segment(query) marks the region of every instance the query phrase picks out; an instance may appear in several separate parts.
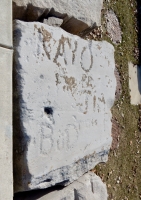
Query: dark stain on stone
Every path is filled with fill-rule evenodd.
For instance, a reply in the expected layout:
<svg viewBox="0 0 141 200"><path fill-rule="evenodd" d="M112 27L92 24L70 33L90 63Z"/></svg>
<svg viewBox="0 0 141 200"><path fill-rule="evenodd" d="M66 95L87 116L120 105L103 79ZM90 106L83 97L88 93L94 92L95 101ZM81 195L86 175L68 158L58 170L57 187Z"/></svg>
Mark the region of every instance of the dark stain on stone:
<svg viewBox="0 0 141 200"><path fill-rule="evenodd" d="M46 107L45 106L44 111L47 115L53 115L53 108L51 107Z"/></svg>

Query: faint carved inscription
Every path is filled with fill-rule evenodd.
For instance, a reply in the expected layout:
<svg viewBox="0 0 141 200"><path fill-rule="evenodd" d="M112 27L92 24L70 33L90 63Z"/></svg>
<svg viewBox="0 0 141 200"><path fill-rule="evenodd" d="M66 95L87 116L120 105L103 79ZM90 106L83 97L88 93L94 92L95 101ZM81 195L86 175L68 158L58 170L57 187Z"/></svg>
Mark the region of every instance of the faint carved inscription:
<svg viewBox="0 0 141 200"><path fill-rule="evenodd" d="M78 131L75 125L69 124L68 123L66 130L65 130L67 137L67 148L70 149L74 147L77 141L78 137Z"/></svg>
<svg viewBox="0 0 141 200"><path fill-rule="evenodd" d="M57 148L59 151L64 150L71 150L75 145L77 141L78 137L78 131L75 125L73 124L68 124L63 132L60 129L59 132L56 134L58 135L58 139L57 140L53 140L53 134L55 134L51 128L49 127L45 127L41 129L42 131L42 132L40 136L40 154L43 155L47 155L52 151L54 151L54 147L57 146Z"/></svg>
<svg viewBox="0 0 141 200"><path fill-rule="evenodd" d="M52 135L53 131L51 127L47 126L48 127L44 126L41 128L41 129L40 148L40 153L43 155L47 155L51 150L53 146L53 140Z"/></svg>
<svg viewBox="0 0 141 200"><path fill-rule="evenodd" d="M38 33L43 35L43 47L45 52L48 59L51 60L59 66L57 67L60 67L62 63L60 63L59 58L60 57L62 57L62 61L63 60L65 65L70 65L70 64L74 65L77 53L79 51L77 42L76 40L72 45L71 40L71 39L62 35L60 39L59 40L58 45L56 48L56 52L54 57L52 59L51 53L52 55L52 48L51 41L53 41L55 45L56 41L53 38L51 33L44 29L44 27L39 28L36 26L35 25L35 29L37 29ZM93 66L93 56L91 50L91 41L90 41L88 46L84 46L81 51L81 58L79 62L79 63L76 64L79 65L86 73L90 71ZM68 52L65 49L69 50L68 49L68 48L70 49L70 53L68 56ZM71 60L70 58L71 56Z"/></svg>

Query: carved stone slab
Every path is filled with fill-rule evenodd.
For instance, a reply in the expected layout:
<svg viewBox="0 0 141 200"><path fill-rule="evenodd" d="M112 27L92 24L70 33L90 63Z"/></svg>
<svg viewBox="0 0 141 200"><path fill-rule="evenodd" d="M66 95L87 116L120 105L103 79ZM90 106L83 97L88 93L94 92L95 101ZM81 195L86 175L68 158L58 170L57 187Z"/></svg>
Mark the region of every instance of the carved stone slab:
<svg viewBox="0 0 141 200"><path fill-rule="evenodd" d="M15 118L14 128L15 154L15 191L29 190L39 188L46 188L56 184L66 185L75 180L86 172L94 167L97 163L106 161L111 144L111 114L110 110L113 104L115 98L116 80L114 74L115 65L114 58L114 49L112 45L106 42L91 41L87 41L67 33L61 29L52 27L35 22L31 23L16 21L14 34L15 38L14 44L15 46L15 98L14 102ZM20 112L20 117L17 113Z"/></svg>

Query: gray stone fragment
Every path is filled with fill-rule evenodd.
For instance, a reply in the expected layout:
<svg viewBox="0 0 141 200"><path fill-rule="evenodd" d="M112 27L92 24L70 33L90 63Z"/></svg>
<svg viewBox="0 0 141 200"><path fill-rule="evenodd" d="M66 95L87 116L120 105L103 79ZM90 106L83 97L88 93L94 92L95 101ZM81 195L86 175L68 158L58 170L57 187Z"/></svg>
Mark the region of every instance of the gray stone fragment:
<svg viewBox="0 0 141 200"><path fill-rule="evenodd" d="M25 198L22 192L17 199L16 197L16 200L33 200L37 199L42 200L107 200L108 196L107 194L107 190L106 186L98 176L92 172L88 172L77 180L68 186L60 190L55 190L51 192L46 191L46 192L41 190L35 193L34 191L28 195L28 192Z"/></svg>
<svg viewBox="0 0 141 200"><path fill-rule="evenodd" d="M68 186L68 187L65 188L59 191L55 191L43 196L44 197L39 198L39 200L75 200L75 198L74 189Z"/></svg>
<svg viewBox="0 0 141 200"><path fill-rule="evenodd" d="M130 97L130 101L132 105L136 105L141 104L141 70L140 66L134 65L134 64L130 62L128 63L129 75L129 81Z"/></svg>
<svg viewBox="0 0 141 200"><path fill-rule="evenodd" d="M49 17L49 18L44 20L43 23L47 24L47 25L56 27L60 27L63 22L63 20L58 18L53 17Z"/></svg>
<svg viewBox="0 0 141 200"><path fill-rule="evenodd" d="M60 191L55 191L40 198L40 200L49 200L47 199L54 200L75 200L107 200L108 197L107 190L106 186L99 177L92 172L90 172L79 178L79 179Z"/></svg>
<svg viewBox="0 0 141 200"><path fill-rule="evenodd" d="M121 43L122 37L120 25L118 19L116 15L112 10L108 10L105 17L106 17L107 23L107 32L108 32L110 37L114 44Z"/></svg>
<svg viewBox="0 0 141 200"><path fill-rule="evenodd" d="M90 41L83 40L79 37L70 34L57 27L52 27L41 23L33 22L31 23L16 21L14 35L15 56L14 77L15 77L14 106L15 125L14 128L14 145L15 191L22 191L43 188L47 188L57 184L62 185L67 185L77 179L89 170L93 168L97 163L107 161L108 155L112 140L111 133L111 108L115 100L116 80L114 74L115 65L114 56L114 49L112 45L106 42Z"/></svg>

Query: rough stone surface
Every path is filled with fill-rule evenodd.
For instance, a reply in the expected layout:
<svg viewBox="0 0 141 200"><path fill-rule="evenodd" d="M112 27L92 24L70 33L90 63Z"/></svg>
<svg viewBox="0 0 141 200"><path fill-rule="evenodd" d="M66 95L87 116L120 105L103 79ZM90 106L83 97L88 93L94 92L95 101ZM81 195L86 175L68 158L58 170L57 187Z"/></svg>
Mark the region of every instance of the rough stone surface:
<svg viewBox="0 0 141 200"><path fill-rule="evenodd" d="M0 154L0 178L1 182L0 187L0 199L4 199L7 200L12 199L13 195L13 174L12 165L13 167L12 158L12 50L7 49L0 47L0 82L1 80L0 87L0 106L1 104L0 113L0 149L1 147Z"/></svg>
<svg viewBox="0 0 141 200"><path fill-rule="evenodd" d="M52 17L47 18L49 19L45 19L43 23L44 23L51 26L60 27L63 22L63 20L58 18Z"/></svg>
<svg viewBox="0 0 141 200"><path fill-rule="evenodd" d="M45 190L39 190L35 192L33 190L32 194L28 192L28 193L25 194L25 192L23 193L17 194L14 200L33 200L37 199L42 200L63 200L61 199L68 200L107 200L108 196L107 194L107 190L106 186L98 176L91 172L90 172L79 178L79 179L68 186L60 190L55 190L51 192L48 192L49 189Z"/></svg>
<svg viewBox="0 0 141 200"><path fill-rule="evenodd" d="M120 43L122 39L121 32L120 24L119 23L118 19L116 15L112 10L108 10L105 16L107 21L107 32L108 32L110 37L113 42L113 43L117 44L115 43Z"/></svg>
<svg viewBox="0 0 141 200"><path fill-rule="evenodd" d="M128 63L129 75L129 82L130 96L130 100L131 104L136 105L141 104L141 80L140 82L141 78L141 68L139 66L135 65L132 65L134 64L130 62Z"/></svg>
<svg viewBox="0 0 141 200"><path fill-rule="evenodd" d="M15 82L14 117L14 145L15 187L15 191L29 190L39 188L46 188L56 184L67 185L75 180L94 167L97 163L107 161L108 155L112 140L111 133L112 124L111 123L111 114L110 110L115 99L116 81L114 73L115 66L114 55L114 49L112 45L105 41L101 42L95 41L87 41L75 36L71 35L59 28L46 25L36 22L31 23L16 21L14 34L15 38L14 44L15 46L15 69L16 77Z"/></svg>
<svg viewBox="0 0 141 200"><path fill-rule="evenodd" d="M85 23L89 26L92 26L96 21L97 25L101 25L101 11L103 4L103 0L91 0L83 1L79 0L75 1L69 0L65 1L63 0L59 0L56 4L56 0L21 0L23 1L17 0L13 0L13 7L14 19L24 19L25 21L25 17L29 22L31 19L30 16L32 15L32 20L36 20L44 13L45 9L48 9L49 13L51 10L51 14L55 16L60 16L60 13L64 19L65 15L66 17L66 13L70 18L72 16L81 21ZM29 17L29 14L26 13L31 13ZM34 11L34 15L32 14Z"/></svg>
<svg viewBox="0 0 141 200"><path fill-rule="evenodd" d="M5 0L0 2L0 17L1 15L0 24L0 45L11 47L12 47L12 39L13 41L12 34L12 1L10 0Z"/></svg>

